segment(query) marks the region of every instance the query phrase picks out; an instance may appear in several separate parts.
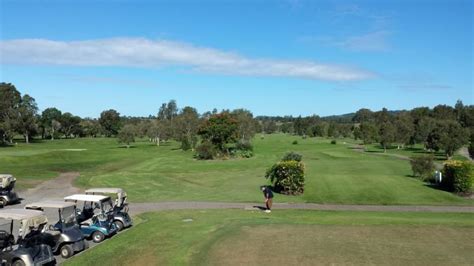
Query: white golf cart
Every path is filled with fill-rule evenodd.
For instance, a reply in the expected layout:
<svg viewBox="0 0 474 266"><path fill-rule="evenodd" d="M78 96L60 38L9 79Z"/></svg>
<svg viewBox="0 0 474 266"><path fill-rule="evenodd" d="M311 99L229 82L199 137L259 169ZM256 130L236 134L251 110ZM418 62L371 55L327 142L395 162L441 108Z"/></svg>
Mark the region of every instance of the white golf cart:
<svg viewBox="0 0 474 266"><path fill-rule="evenodd" d="M41 211L18 209L0 210L0 262L6 265L23 266L32 266L50 264L54 263L55 261L51 247L42 243L43 239L43 235L42 231L48 222L47 218Z"/></svg>
<svg viewBox="0 0 474 266"><path fill-rule="evenodd" d="M112 194L116 197L115 201L113 205L113 211L114 223L118 230L119 231L125 228L127 228L133 225L132 219L128 213L127 193L123 189L119 188L93 188L85 191L86 194L91 195L107 195Z"/></svg>
<svg viewBox="0 0 474 266"><path fill-rule="evenodd" d="M19 198L16 192L14 192L14 187L16 182L16 178L11 175L7 174L0 174L0 208L1 208L9 204L15 203L19 201Z"/></svg>
<svg viewBox="0 0 474 266"><path fill-rule="evenodd" d="M64 258L68 258L76 253L86 249L86 242L77 222L76 215L76 208L75 203L60 201L43 201L35 203L25 205L26 210L27 209L43 211L48 218L49 224L45 233L47 237L45 243L49 244L55 254L59 254Z"/></svg>
<svg viewBox="0 0 474 266"><path fill-rule="evenodd" d="M80 229L86 238L91 238L95 243L102 242L107 236L111 236L117 232L117 230L113 221L113 217L112 213L113 207L112 201L110 197L101 195L94 195L76 194L63 198L67 202L71 202L77 205L76 206L77 220L80 226Z"/></svg>

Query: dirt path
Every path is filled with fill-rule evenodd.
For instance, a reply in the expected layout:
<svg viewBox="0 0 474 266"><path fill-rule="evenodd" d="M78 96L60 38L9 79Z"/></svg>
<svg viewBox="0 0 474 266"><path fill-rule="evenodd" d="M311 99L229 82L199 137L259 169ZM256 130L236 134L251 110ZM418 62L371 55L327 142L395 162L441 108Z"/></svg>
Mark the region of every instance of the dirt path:
<svg viewBox="0 0 474 266"><path fill-rule="evenodd" d="M474 213L474 207L466 206L420 206L386 205L350 205L328 204L302 203L275 203L272 209L290 209L313 210L338 211L369 211L392 212L443 212L466 213ZM211 209L242 209L251 210L265 206L261 203L236 203L214 202L161 202L157 203L130 203L130 212L133 216L141 213L168 210L188 210Z"/></svg>
<svg viewBox="0 0 474 266"><path fill-rule="evenodd" d="M22 191L17 192L22 199L21 203L13 205L6 206L5 208L23 208L26 204L35 202L47 199L58 200L62 201L64 197L69 195L74 194L81 192L80 189L73 186L73 181L81 175L77 172L67 172L61 174L55 178L41 183L35 187Z"/></svg>

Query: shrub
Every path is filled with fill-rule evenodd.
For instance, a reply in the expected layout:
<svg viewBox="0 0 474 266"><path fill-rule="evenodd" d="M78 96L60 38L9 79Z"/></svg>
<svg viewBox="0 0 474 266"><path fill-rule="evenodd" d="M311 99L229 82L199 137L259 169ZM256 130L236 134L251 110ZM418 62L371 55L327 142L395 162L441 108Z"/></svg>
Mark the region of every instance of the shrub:
<svg viewBox="0 0 474 266"><path fill-rule="evenodd" d="M237 150L246 151L253 151L253 147L250 141L246 140L241 140L236 143L236 148Z"/></svg>
<svg viewBox="0 0 474 266"><path fill-rule="evenodd" d="M332 140L331 143L332 144L337 144L337 141L336 140Z"/></svg>
<svg viewBox="0 0 474 266"><path fill-rule="evenodd" d="M207 141L200 144L196 149L196 158L202 160L213 160L217 153L215 148L213 144Z"/></svg>
<svg viewBox="0 0 474 266"><path fill-rule="evenodd" d="M447 190L459 193L466 193L470 192L472 186L474 175L474 171L472 163L466 161L450 160L445 163L442 173L443 173L442 186Z"/></svg>
<svg viewBox="0 0 474 266"><path fill-rule="evenodd" d="M413 173L413 176L416 176L425 181L431 179L432 175L435 170L434 160L433 156L417 156L419 157L415 157L411 158L410 162Z"/></svg>
<svg viewBox="0 0 474 266"><path fill-rule="evenodd" d="M273 185L273 189L277 192L284 194L288 194L293 195L300 194L304 192L304 181L305 177L304 172L304 165L302 162L293 160L291 161L283 161L279 162L271 167L266 173L265 177L270 180Z"/></svg>
<svg viewBox="0 0 474 266"><path fill-rule="evenodd" d="M283 157L281 161L294 161L301 162L302 158L302 155L299 154L294 152L290 152L288 153Z"/></svg>
<svg viewBox="0 0 474 266"><path fill-rule="evenodd" d="M183 139L181 143L181 148L183 151L187 151L191 149L192 147L191 142L187 139Z"/></svg>
<svg viewBox="0 0 474 266"><path fill-rule="evenodd" d="M251 150L240 150L235 154L238 156L244 158L249 158L253 157L254 154L253 153Z"/></svg>
<svg viewBox="0 0 474 266"><path fill-rule="evenodd" d="M296 141L295 139L292 143L293 145L297 145L298 143L297 139Z"/></svg>

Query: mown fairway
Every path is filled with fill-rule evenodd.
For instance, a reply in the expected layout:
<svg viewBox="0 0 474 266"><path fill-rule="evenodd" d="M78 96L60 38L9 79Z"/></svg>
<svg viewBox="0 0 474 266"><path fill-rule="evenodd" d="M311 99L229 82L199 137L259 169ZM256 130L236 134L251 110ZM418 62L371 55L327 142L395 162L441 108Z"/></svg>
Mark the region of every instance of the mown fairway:
<svg viewBox="0 0 474 266"><path fill-rule="evenodd" d="M63 171L79 171L81 175L76 184L83 187L102 186L123 187L128 191L131 201L138 202L191 200L245 202L260 201L262 196L257 187L268 183L263 177L267 168L277 161L288 151L295 151L301 153L307 168L305 195L296 197L278 195L276 201L287 202L345 203L350 204L387 204L472 205L472 201L455 196L449 193L430 188L412 177L408 161L390 157L355 151L341 141L336 145L331 145L327 139L305 139L284 135L267 135L264 139L254 138L255 157L248 159L241 159L206 161L195 161L192 152L184 152L178 149L178 144L173 142L157 147L145 141L138 142L132 149L120 148L115 139L82 139L50 141L0 149L0 172L13 173L18 177L20 187L30 186L43 179L52 177ZM293 140L299 140L299 145L291 145Z"/></svg>
<svg viewBox="0 0 474 266"><path fill-rule="evenodd" d="M420 265L470 265L474 260L474 216L469 214L403 213L292 211L279 210L269 214L256 211L222 210L196 211L171 211L139 215L140 224L107 242L72 259L65 265L91 265L100 260L102 265L260 265L283 265L348 264L399 265L403 264Z"/></svg>

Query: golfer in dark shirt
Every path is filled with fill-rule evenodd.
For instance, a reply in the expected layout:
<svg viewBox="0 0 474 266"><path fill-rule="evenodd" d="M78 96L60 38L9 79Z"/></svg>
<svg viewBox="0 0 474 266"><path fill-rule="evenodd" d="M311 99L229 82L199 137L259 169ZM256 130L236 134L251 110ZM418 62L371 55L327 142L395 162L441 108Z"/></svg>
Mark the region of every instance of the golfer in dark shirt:
<svg viewBox="0 0 474 266"><path fill-rule="evenodd" d="M273 197L273 193L270 188L266 186L262 186L261 189L264 195L265 199L266 208L265 212L270 213L271 211Z"/></svg>

